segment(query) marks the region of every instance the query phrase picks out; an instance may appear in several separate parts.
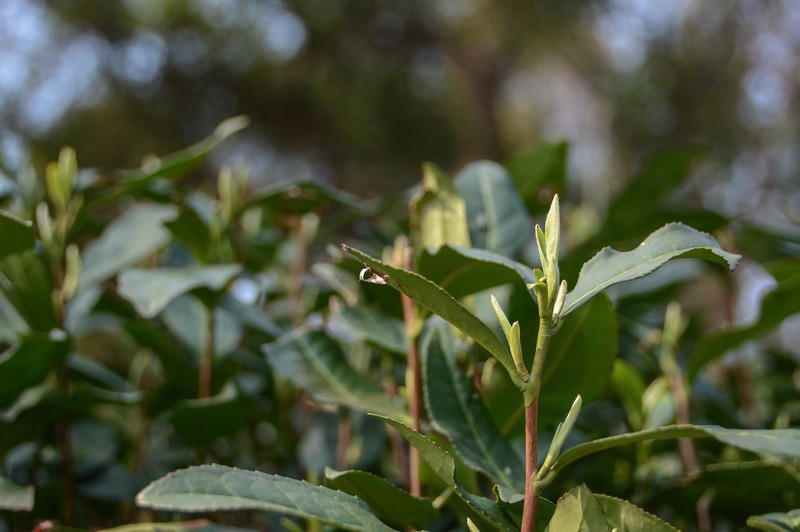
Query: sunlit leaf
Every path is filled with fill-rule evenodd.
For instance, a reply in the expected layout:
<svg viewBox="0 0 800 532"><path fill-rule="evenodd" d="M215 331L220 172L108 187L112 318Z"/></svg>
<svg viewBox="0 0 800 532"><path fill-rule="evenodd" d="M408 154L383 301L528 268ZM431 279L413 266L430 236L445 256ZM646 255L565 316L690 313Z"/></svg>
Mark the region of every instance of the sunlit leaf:
<svg viewBox="0 0 800 532"><path fill-rule="evenodd" d="M21 486L0 475L0 510L15 512L23 511L28 512L32 511L34 504L35 487L30 485L26 486Z"/></svg>
<svg viewBox="0 0 800 532"><path fill-rule="evenodd" d="M426 163L423 167L422 187L411 200L410 207L411 214L410 219L414 244L421 249L427 247L435 249L445 244L452 244L464 246L470 246L470 237L467 219L466 204L456 190L449 178L441 169L430 163Z"/></svg>
<svg viewBox="0 0 800 532"><path fill-rule="evenodd" d="M673 223L665 226L651 234L635 250L620 252L607 247L602 250L583 266L574 288L568 293L562 315L567 315L602 290L619 283L639 278L653 271L671 259L682 258L699 258L719 263L733 270L737 266L740 256L723 251L716 240L711 236L679 223Z"/></svg>

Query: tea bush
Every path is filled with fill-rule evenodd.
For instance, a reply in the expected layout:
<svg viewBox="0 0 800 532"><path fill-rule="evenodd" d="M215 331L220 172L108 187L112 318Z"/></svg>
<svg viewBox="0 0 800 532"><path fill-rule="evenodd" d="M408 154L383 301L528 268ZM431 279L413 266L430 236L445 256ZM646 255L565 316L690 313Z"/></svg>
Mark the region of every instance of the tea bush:
<svg viewBox="0 0 800 532"><path fill-rule="evenodd" d="M234 117L196 146L126 171L79 171L75 153L68 149L39 176L32 170L20 174L0 202L0 458L0 529L62 529L113 527L122 530L328 529L617 530L729 529L745 525L770 531L797 526L800 431L791 428L800 416L795 359L778 343L761 340L800 309L798 238L735 223L715 213L673 203L671 196L688 174L697 151L677 148L654 155L615 197L603 219L567 201L566 144L542 145L501 164L481 160L466 166L452 179L433 165L424 165L422 183L403 197L366 201L318 181L292 180L253 190L244 169L222 169L214 191L186 182L218 144L247 124ZM775 280L754 323L731 324L736 285L730 276L740 259L763 267ZM745 357L741 348L750 342L757 357Z"/></svg>

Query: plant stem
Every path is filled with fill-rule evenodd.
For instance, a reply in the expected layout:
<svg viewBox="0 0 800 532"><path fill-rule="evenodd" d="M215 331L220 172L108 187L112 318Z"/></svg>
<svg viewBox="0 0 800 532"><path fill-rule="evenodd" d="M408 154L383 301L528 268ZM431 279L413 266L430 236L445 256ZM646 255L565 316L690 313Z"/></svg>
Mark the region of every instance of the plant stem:
<svg viewBox="0 0 800 532"><path fill-rule="evenodd" d="M539 494L534 490L534 479L537 471L538 463L537 441L538 437L538 400L541 386L544 364L554 331L552 320L550 316L544 313L540 319L532 371L530 377L530 391L525 394L525 405L526 479L521 531L534 531ZM544 310L543 306L539 309Z"/></svg>
<svg viewBox="0 0 800 532"><path fill-rule="evenodd" d="M526 474L525 472L526 485L523 509L523 518L521 530L525 532L534 530L536 515L538 504L538 496L533 489L533 481L537 471L538 461L537 442L538 420L538 396L530 404L525 407L525 454Z"/></svg>
<svg viewBox="0 0 800 532"><path fill-rule="evenodd" d="M421 396L421 374L417 338L416 313L413 299L402 293L401 298L408 349L407 353L408 363L408 375L406 385L408 389L410 410L412 417L414 430L421 432L422 405ZM415 497L422 497L421 480L419 476L420 460L419 451L412 445L409 450L409 490L411 495ZM412 270L413 254L411 248L401 244L402 256L402 265L405 270Z"/></svg>
<svg viewBox="0 0 800 532"><path fill-rule="evenodd" d="M215 340L215 315L214 308L210 306L207 309L209 314L208 323L204 345L204 350L200 365L198 397L204 399L211 397L213 389L213 374L214 362Z"/></svg>

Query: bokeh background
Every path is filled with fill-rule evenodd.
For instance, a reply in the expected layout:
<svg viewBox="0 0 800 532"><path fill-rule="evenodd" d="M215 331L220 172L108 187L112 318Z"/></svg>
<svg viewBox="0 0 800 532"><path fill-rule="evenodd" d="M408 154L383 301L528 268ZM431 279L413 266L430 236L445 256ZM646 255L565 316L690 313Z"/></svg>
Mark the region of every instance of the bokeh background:
<svg viewBox="0 0 800 532"><path fill-rule="evenodd" d="M694 143L706 150L680 200L697 202L727 215L786 231L794 230L800 204L800 5L791 0L558 1L416 0L126 0L115 2L76 0L3 0L0 4L0 155L3 173L10 176L29 163L39 168L55 158L61 145L75 146L82 166L109 168L138 166L146 154L165 154L205 137L224 118L245 113L253 125L218 151L210 171L223 164L248 166L256 182L313 176L367 197L403 189L419 180L421 162L432 161L451 171L479 157L500 160L541 141L570 141L571 199L602 211L645 153L666 145Z"/></svg>

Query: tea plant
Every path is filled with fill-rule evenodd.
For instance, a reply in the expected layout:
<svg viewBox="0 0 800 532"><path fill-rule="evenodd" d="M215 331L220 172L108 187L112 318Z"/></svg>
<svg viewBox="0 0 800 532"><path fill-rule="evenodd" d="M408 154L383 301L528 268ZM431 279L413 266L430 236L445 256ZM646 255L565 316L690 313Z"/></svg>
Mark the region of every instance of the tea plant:
<svg viewBox="0 0 800 532"><path fill-rule="evenodd" d="M700 259L718 266L712 273L722 280L740 261L709 234L669 220L684 219L706 231L719 231L727 221L704 210L680 211L660 199L684 177L694 152L679 151L656 156L612 203L609 217L590 229L585 213L572 205L563 217L557 192L565 192L566 145L545 146L511 159L505 167L487 162L470 163L452 180L434 165L424 165L422 185L410 194L407 223L391 211L398 202L367 203L321 183L295 180L252 190L246 172L222 170L212 192L187 187L180 178L198 168L214 147L245 124L233 118L200 144L131 172L78 172L75 154L68 150L45 173L44 185L32 172L20 176L0 211L0 375L0 505L8 528L32 528L33 516L95 526L153 519L149 510L211 514L219 523L298 529L298 520L273 518L275 513L348 530L407 528L491 530L672 529L687 524L768 527L794 523L800 451L796 391L779 378L796 367L776 354L762 425L774 430L748 428L747 419L703 377L703 370L733 348L770 331L800 308L800 268L785 246L764 246L765 234L750 227L735 243L763 260L776 282L754 324L702 335L674 299L699 270L676 259ZM206 522L138 523L134 529L226 528ZM233 517L219 511L266 509L267 514ZM737 487L746 481L762 488L743 500Z"/></svg>

